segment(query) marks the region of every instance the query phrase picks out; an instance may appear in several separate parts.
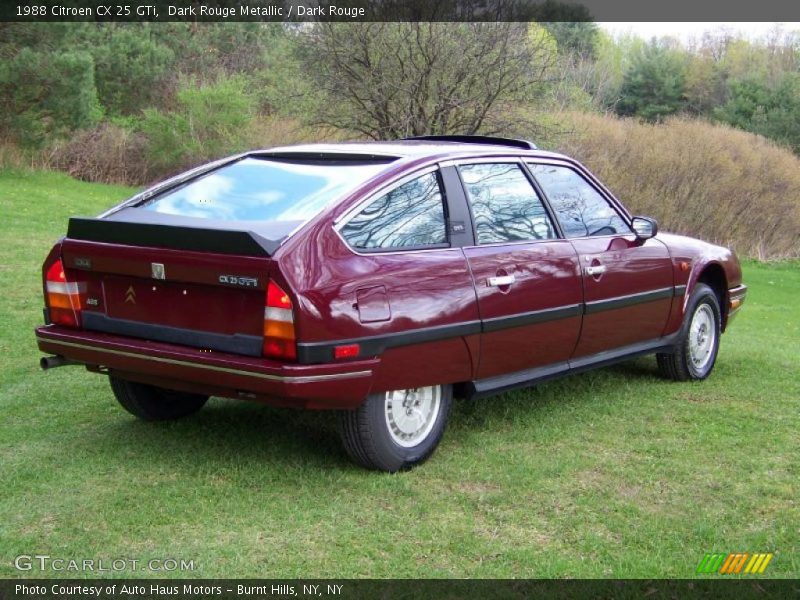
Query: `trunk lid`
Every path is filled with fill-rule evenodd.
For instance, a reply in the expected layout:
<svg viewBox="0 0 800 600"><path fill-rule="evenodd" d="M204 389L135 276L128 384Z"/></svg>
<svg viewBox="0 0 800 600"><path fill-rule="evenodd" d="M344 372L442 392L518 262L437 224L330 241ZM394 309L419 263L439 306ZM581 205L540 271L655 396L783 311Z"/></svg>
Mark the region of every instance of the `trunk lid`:
<svg viewBox="0 0 800 600"><path fill-rule="evenodd" d="M86 299L81 312L83 329L196 347L205 350L260 356L262 351L266 289L273 264L268 251L249 232L173 227L171 231L154 231L151 224L123 223L98 219L80 219L76 227L71 221L68 237L62 241L62 258L65 268L80 271L87 285Z"/></svg>

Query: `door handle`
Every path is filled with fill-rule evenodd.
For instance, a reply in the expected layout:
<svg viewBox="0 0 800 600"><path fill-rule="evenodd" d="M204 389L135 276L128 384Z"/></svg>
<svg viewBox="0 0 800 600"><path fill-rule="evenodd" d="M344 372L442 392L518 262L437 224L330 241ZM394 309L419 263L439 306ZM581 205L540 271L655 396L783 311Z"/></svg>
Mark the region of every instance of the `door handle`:
<svg viewBox="0 0 800 600"><path fill-rule="evenodd" d="M597 265L591 266L586 267L586 274L590 276L597 276L601 275L606 272L607 268L605 265Z"/></svg>
<svg viewBox="0 0 800 600"><path fill-rule="evenodd" d="M488 286L493 287L500 287L509 286L515 283L515 277L512 273L512 275L489 277L487 281Z"/></svg>

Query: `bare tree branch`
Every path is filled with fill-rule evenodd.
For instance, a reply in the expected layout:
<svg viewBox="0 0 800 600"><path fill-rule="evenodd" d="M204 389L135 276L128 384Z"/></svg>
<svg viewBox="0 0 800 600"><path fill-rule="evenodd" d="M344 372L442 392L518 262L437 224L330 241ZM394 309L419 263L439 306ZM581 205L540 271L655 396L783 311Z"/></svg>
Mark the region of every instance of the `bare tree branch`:
<svg viewBox="0 0 800 600"><path fill-rule="evenodd" d="M305 65L325 99L315 116L318 123L359 133L375 139L395 138L413 135L457 133L462 134L531 132L531 124L520 119L518 108L532 106L543 94L546 85L550 83L555 60L555 52L542 36L530 35L527 23L434 23L430 22L349 24L348 23L318 23L311 34L304 59Z"/></svg>

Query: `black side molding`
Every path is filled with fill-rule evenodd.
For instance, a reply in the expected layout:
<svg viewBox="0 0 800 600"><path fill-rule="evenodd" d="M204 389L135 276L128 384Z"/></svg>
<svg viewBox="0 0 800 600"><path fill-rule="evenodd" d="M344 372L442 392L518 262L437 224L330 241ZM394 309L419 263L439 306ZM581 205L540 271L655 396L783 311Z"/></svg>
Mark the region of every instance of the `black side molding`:
<svg viewBox="0 0 800 600"><path fill-rule="evenodd" d="M302 364L310 364L334 361L334 348L339 345L358 344L362 347L360 356L375 356L390 348L434 341L456 337L496 331L511 328L563 319L631 306L638 304L672 297L676 292L673 286L654 290L592 302L567 305L475 321L444 325L393 333L331 341L298 343L298 361ZM577 366L573 364L568 368L573 369Z"/></svg>
<svg viewBox="0 0 800 600"><path fill-rule="evenodd" d="M393 333L334 341L297 343L298 363L303 364L309 364L329 362L334 361L334 350L336 346L356 343L360 345L360 357L377 356L387 349L416 344L442 340L478 334L482 331L480 321L469 321L451 325L436 326Z"/></svg>
<svg viewBox="0 0 800 600"><path fill-rule="evenodd" d="M161 224L90 218L72 217L69 221L67 237L71 239L136 246L147 246L183 250L266 257L271 256L280 244L276 241L268 240L251 231L201 228L175 224Z"/></svg>
<svg viewBox="0 0 800 600"><path fill-rule="evenodd" d="M632 306L639 304L662 299L671 298L675 293L675 287L666 287L664 288L638 293L585 303L584 314L593 314L599 312Z"/></svg>

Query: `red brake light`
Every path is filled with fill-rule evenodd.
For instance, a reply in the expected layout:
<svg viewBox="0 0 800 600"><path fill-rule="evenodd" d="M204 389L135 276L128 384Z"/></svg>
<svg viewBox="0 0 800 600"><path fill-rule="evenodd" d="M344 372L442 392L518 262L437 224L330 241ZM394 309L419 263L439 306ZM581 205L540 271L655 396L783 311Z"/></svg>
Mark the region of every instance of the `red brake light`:
<svg viewBox="0 0 800 600"><path fill-rule="evenodd" d="M293 312L291 300L284 290L273 281L269 281L267 289L263 331L264 337L262 353L265 356L295 361L297 356L296 349Z"/></svg>
<svg viewBox="0 0 800 600"><path fill-rule="evenodd" d="M290 298L274 281L269 281L267 289L266 306L268 307L277 308L292 309L292 304Z"/></svg>
<svg viewBox="0 0 800 600"><path fill-rule="evenodd" d="M57 324L75 328L80 327L80 316L86 293L86 283L73 276L68 277L65 271L61 260L57 259L47 270L45 278L46 303L49 310L49 317L51 322Z"/></svg>
<svg viewBox="0 0 800 600"><path fill-rule="evenodd" d="M337 360L356 357L360 354L360 344L348 344L346 345L339 345L334 348L334 358Z"/></svg>

